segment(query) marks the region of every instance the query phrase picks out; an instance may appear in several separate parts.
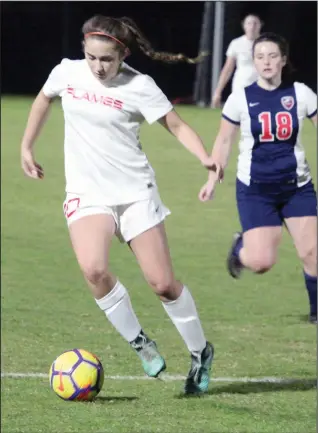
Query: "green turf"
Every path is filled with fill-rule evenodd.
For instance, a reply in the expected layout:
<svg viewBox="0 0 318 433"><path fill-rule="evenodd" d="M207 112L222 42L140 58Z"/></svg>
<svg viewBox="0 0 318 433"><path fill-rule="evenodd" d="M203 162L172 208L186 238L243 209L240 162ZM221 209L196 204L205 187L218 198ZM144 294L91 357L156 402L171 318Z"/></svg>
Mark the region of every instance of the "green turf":
<svg viewBox="0 0 318 433"><path fill-rule="evenodd" d="M235 154L231 159L224 183L218 188L215 200L207 204L198 202L197 194L206 177L206 173L195 159L189 154L159 125L150 126L144 125L141 136L144 147L156 171L162 199L172 212L166 223L176 273L191 289L196 300L206 334L215 345L216 353L213 377L271 377L299 379L297 383L289 384L227 383L213 382L207 397L196 399L180 398L183 382L106 380L99 398L92 404L63 402L52 393L46 379L30 378L2 378L2 427L4 432L50 432L179 433L217 432L222 433L286 432L309 433L315 432L315 386L316 368L315 327L306 323L308 304L302 276L302 269L289 238L285 234L280 250L279 262L269 274L258 277L247 273L240 281L234 281L226 274L224 262L232 233L239 227L235 205ZM54 104L51 117L37 144L36 157L45 168L45 181L38 182L25 178L20 170L19 147L31 99L3 98L1 115L2 157L2 372L48 372L51 363L62 351L75 347L85 348L97 354L101 359L107 375L143 375L138 358L109 325L88 292L71 250L62 210L64 195L63 149L63 119L59 104ZM186 349L159 302L146 285L132 255L126 247L114 241L111 254L111 269L130 290L132 300L143 327L157 342L167 362L169 375L186 375L190 362ZM200 134L210 148L218 126L220 112L190 107L181 107L177 110ZM316 142L314 129L307 121L303 137L315 178Z"/></svg>

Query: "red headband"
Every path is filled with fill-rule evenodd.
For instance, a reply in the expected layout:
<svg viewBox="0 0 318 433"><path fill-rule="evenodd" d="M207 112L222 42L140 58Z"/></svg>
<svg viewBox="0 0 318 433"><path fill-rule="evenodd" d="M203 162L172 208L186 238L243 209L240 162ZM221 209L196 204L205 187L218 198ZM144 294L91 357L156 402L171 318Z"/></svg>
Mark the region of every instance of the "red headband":
<svg viewBox="0 0 318 433"><path fill-rule="evenodd" d="M115 41L125 48L126 53L129 54L130 54L130 51L124 43L118 39L111 35L103 32L95 31L97 32L90 32L85 34L84 36L85 38L92 35L98 35L107 37Z"/></svg>

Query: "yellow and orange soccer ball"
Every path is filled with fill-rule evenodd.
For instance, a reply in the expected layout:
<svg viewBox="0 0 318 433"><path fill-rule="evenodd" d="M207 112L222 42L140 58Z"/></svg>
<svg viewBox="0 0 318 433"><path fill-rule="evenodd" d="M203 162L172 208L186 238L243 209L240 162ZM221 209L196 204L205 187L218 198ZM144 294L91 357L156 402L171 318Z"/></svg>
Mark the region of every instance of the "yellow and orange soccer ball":
<svg viewBox="0 0 318 433"><path fill-rule="evenodd" d="M82 349L73 349L63 353L55 360L51 366L49 374L51 388L58 396L64 400L77 401L92 401L98 394L102 388L104 380L104 372L103 367L100 361L94 354Z"/></svg>

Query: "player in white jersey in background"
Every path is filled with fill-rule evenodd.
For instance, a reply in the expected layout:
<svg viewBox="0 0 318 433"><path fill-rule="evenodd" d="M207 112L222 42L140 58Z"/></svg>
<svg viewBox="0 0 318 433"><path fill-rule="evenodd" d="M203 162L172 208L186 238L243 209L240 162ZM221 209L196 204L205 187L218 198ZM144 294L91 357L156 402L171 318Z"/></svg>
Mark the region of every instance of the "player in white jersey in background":
<svg viewBox="0 0 318 433"><path fill-rule="evenodd" d="M65 155L66 199L64 203L64 212L68 223L71 242L81 269L98 305L118 332L130 343L141 359L144 370L150 377L156 377L165 369L166 365L155 344L144 332L134 312L127 289L110 271L108 265L109 249L114 235L129 244L147 281L161 300L164 308L185 342L191 355L191 366L185 385L185 393L204 393L208 388L213 355L213 346L206 340L193 299L188 288L175 278L171 262L164 224L165 217L170 213L160 199L153 170L141 148L139 140L139 129L145 119L150 125L157 121L172 134L199 160L203 167L211 169L209 157L200 138L176 113L171 104L152 78L129 67L124 61L131 49L138 48L153 59L171 62L185 61L192 64L200 59L190 59L181 54L176 55L155 52L131 19L95 16L84 23L82 30L85 59L79 60L64 59L52 71L44 86L33 103L21 146L22 167L26 175L36 179L43 178L43 169L34 159L33 146L47 115L52 99L57 96L61 96L65 122Z"/></svg>
<svg viewBox="0 0 318 433"><path fill-rule="evenodd" d="M253 83L257 78L257 73L253 62L252 51L254 40L259 36L261 28L263 24L258 16L253 14L248 14L242 22L242 27L244 31L244 35L234 39L230 43L226 53L227 58L221 72L217 86L212 96L211 107L216 108L220 106L223 91L229 81L235 69L235 71L232 82L232 92L238 89L243 88Z"/></svg>
<svg viewBox="0 0 318 433"><path fill-rule="evenodd" d="M243 89L237 90L230 95L223 108L221 124L211 156L218 168L217 174L210 172L208 182L203 187L199 195L200 200L206 201L212 198L218 179L222 178L237 132L241 130L236 188L237 205L243 233L236 233L228 258L228 269L233 278L238 278L243 268L247 268L256 273L263 273L269 270L276 262L278 246L282 236L282 223L286 225L303 265L305 282L308 293L310 306L309 322L317 323L317 200L309 168L300 136L303 122L307 116L316 127L317 123L317 95L303 83L282 80L282 71L288 60L288 43L281 37L271 33L264 33L255 41L253 49L254 63L260 77L257 82Z"/></svg>

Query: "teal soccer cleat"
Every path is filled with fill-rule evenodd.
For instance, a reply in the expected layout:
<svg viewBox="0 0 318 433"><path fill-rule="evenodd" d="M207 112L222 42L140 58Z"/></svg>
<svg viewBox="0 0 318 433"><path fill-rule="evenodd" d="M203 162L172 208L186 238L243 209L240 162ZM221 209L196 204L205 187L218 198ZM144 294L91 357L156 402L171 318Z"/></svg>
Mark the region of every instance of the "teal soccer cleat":
<svg viewBox="0 0 318 433"><path fill-rule="evenodd" d="M214 355L214 348L211 343L207 342L205 349L200 353L192 353L191 356L192 363L185 385L185 394L201 394L207 391L209 386L211 369Z"/></svg>
<svg viewBox="0 0 318 433"><path fill-rule="evenodd" d="M143 368L146 374L150 377L158 377L160 373L166 369L166 364L164 358L160 354L154 341L149 339L144 333L140 333L138 337L130 344L135 349L137 354L141 360Z"/></svg>

